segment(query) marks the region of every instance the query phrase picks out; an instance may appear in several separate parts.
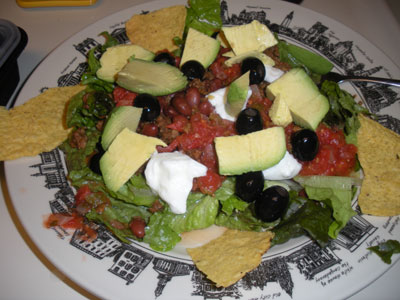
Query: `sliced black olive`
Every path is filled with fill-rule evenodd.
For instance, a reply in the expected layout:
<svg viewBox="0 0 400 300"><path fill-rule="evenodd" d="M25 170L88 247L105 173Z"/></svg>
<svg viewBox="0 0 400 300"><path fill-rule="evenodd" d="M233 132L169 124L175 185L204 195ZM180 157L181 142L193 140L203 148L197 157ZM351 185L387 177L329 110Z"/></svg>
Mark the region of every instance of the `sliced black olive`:
<svg viewBox="0 0 400 300"><path fill-rule="evenodd" d="M249 203L254 201L256 196L257 196L262 192L264 185L264 177L262 171L256 172L250 172L246 173L236 176L235 191L236 195L244 201L249 202Z"/></svg>
<svg viewBox="0 0 400 300"><path fill-rule="evenodd" d="M263 129L263 124L261 116L258 110L253 108L246 108L240 112L237 118L235 126L236 127L236 131L241 135L247 134L253 132L258 131Z"/></svg>
<svg viewBox="0 0 400 300"><path fill-rule="evenodd" d="M181 70L184 74L189 80L192 80L196 78L201 79L203 78L205 72L205 68L197 61L193 60L190 60L186 62L181 66Z"/></svg>
<svg viewBox="0 0 400 300"><path fill-rule="evenodd" d="M100 159L104 153L106 151L104 151L100 142L99 141L96 145L96 150L95 148L96 153L95 154L91 156L89 163L89 169L93 172L97 174L101 175L100 164Z"/></svg>
<svg viewBox="0 0 400 300"><path fill-rule="evenodd" d="M159 102L156 97L153 96L148 94L139 94L134 100L134 106L143 108L143 111L141 117L141 121L150 122L154 120L159 116L161 109Z"/></svg>
<svg viewBox="0 0 400 300"><path fill-rule="evenodd" d="M314 159L318 152L319 147L319 143L318 138L315 132L309 129L303 129L292 133L290 141L292 146L292 152L295 158L301 161L310 161Z"/></svg>
<svg viewBox="0 0 400 300"><path fill-rule="evenodd" d="M168 64L172 66L176 66L175 62L175 58L170 54L167 52L162 52L158 54L157 54L154 59L155 62L160 62Z"/></svg>
<svg viewBox="0 0 400 300"><path fill-rule="evenodd" d="M244 74L248 71L250 71L249 77L250 79L250 85L254 84L258 84L264 81L265 75L265 67L261 60L258 59L254 57L250 57L243 60L241 66L241 73Z"/></svg>
<svg viewBox="0 0 400 300"><path fill-rule="evenodd" d="M255 199L255 208L254 206L256 217L264 222L272 222L283 216L289 202L289 195L288 191L284 188L280 186L271 186L265 190Z"/></svg>
<svg viewBox="0 0 400 300"><path fill-rule="evenodd" d="M214 33L210 36L215 39L216 39L219 33L219 31L217 31L213 32Z"/></svg>

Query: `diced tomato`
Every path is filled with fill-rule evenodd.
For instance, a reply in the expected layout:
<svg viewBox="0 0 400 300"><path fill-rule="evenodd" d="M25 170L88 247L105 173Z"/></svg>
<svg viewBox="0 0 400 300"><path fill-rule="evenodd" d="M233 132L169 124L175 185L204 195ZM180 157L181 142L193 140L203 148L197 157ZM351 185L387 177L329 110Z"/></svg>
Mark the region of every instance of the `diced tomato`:
<svg viewBox="0 0 400 300"><path fill-rule="evenodd" d="M311 161L302 163L303 166L300 174L304 176L309 175L343 176L347 176L354 170L356 159L357 148L355 145L346 143L343 131L332 129L327 126L322 124L318 128L316 131L319 141L319 150L316 157Z"/></svg>
<svg viewBox="0 0 400 300"><path fill-rule="evenodd" d="M213 144L210 144L206 146L203 151L200 158L200 162L204 165L210 170L215 171L213 172L218 173L217 155Z"/></svg>
<svg viewBox="0 0 400 300"><path fill-rule="evenodd" d="M272 120L270 119L269 115L269 111L272 105L272 101L265 97L256 85L252 85L251 87L252 91L252 95L249 100L247 106L253 108L257 109L260 113L262 120L263 120L264 128L267 128L273 126Z"/></svg>
<svg viewBox="0 0 400 300"><path fill-rule="evenodd" d="M78 206L82 203L86 201L84 200L92 193L90 189L89 185L85 184L86 185L82 185L77 191L77 192L75 196L75 205Z"/></svg>
<svg viewBox="0 0 400 300"><path fill-rule="evenodd" d="M45 227L48 228L58 226L60 226L66 229L77 229L82 228L83 224L83 217L76 214L68 215L64 214L56 213L50 215L45 222Z"/></svg>
<svg viewBox="0 0 400 300"><path fill-rule="evenodd" d="M223 177L216 173L211 170L208 170L206 175L201 177L197 178L197 186L203 194L213 195L216 190L221 186L223 181Z"/></svg>
<svg viewBox="0 0 400 300"><path fill-rule="evenodd" d="M114 101L116 104L116 106L132 106L135 98L138 95L121 87L118 86L114 88L113 95Z"/></svg>
<svg viewBox="0 0 400 300"><path fill-rule="evenodd" d="M226 66L224 62L228 59L220 54L223 52L221 52L213 63L211 64L210 69L214 76L218 79L223 81L224 86L226 86L236 79L241 75L240 64L234 64L230 67Z"/></svg>

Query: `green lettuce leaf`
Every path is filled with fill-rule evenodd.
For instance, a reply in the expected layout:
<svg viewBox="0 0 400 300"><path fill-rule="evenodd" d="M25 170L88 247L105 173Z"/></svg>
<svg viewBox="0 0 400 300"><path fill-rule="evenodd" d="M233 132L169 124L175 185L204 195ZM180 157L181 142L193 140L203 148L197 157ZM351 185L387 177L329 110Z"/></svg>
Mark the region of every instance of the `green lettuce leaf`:
<svg viewBox="0 0 400 300"><path fill-rule="evenodd" d="M100 62L95 53L98 51L101 53L105 52L107 48L118 45L119 41L113 37L106 31L99 34L105 38L104 44L91 49L88 53L88 67L85 73L83 73L81 79L81 83L90 87L94 90L99 91L110 93L114 90L114 84L100 79L96 76L96 72L101 66Z"/></svg>
<svg viewBox="0 0 400 300"><path fill-rule="evenodd" d="M219 189L215 192L215 196L219 201L221 205L221 210L216 219L215 224L219 226L224 226L232 229L261 231L265 229L271 228L276 225L279 221L269 223L265 223L254 217L253 208L250 204L242 200L235 195L235 177L232 176L227 178Z"/></svg>
<svg viewBox="0 0 400 300"><path fill-rule="evenodd" d="M146 181L143 175L135 175L130 178L130 180L123 185L117 192L108 191L112 196L116 198L132 204L146 206L151 207L154 202L158 199L158 196L152 192L151 188L146 184Z"/></svg>
<svg viewBox="0 0 400 300"><path fill-rule="evenodd" d="M278 40L278 48L280 56L280 60L287 63L292 67L303 67L310 76L314 73L319 74L325 74L329 72L333 68L333 64L328 60L319 55L304 48L294 45L282 40Z"/></svg>
<svg viewBox="0 0 400 300"><path fill-rule="evenodd" d="M184 214L173 214L168 206L162 211L157 212L151 216L150 221L146 228L146 233L144 238L144 242L148 243L150 247L157 251L168 251L174 248L176 244L180 241L180 233L209 227L213 224L217 215L219 206L218 200L214 197L197 193L191 193L187 200L187 212Z"/></svg>
<svg viewBox="0 0 400 300"><path fill-rule="evenodd" d="M378 244L378 245L367 248L367 249L372 251L378 255L382 260L383 261L388 264L391 264L391 258L393 254L396 254L400 253L400 242L396 240L388 240L386 241Z"/></svg>
<svg viewBox="0 0 400 300"><path fill-rule="evenodd" d="M87 166L87 157L95 151L97 143L100 137L101 133L94 127L86 129L87 143L85 148L81 149L71 147L70 143L69 143L71 136L62 144L61 143L60 148L66 155L66 162L69 172L79 171L82 170L81 174L78 176L83 176L83 173L87 174L88 170L84 168Z"/></svg>
<svg viewBox="0 0 400 300"><path fill-rule="evenodd" d="M222 24L220 8L220 0L189 0L189 6L187 9L187 14L185 24L185 36L187 32L189 27L193 28L201 32L210 36L221 28Z"/></svg>
<svg viewBox="0 0 400 300"><path fill-rule="evenodd" d="M272 230L275 234L274 238L272 241L272 245L282 244L293 238L305 235L307 235L314 239L321 247L325 247L331 237L328 235L330 225L333 220L331 216L333 211L327 206L323 206L316 202L302 197L298 197L296 193L292 191L290 194L290 199L288 208L282 219L281 223Z"/></svg>
<svg viewBox="0 0 400 300"><path fill-rule="evenodd" d="M321 93L325 95L328 99L330 104L330 109L323 121L331 126L336 126L344 130L347 143L351 143L357 146L357 132L360 126L360 123L357 117L359 113L369 114L368 110L355 102L353 96L346 91L341 89L337 83L329 81L323 81L321 88Z"/></svg>
<svg viewBox="0 0 400 300"><path fill-rule="evenodd" d="M345 227L350 218L357 214L352 208L351 205L352 196L353 196L352 190L335 189L327 188L318 188L307 186L304 187L308 196L311 199L324 202L327 205L333 210L333 215L334 221L330 224L329 229L329 237L336 239L341 229Z"/></svg>
<svg viewBox="0 0 400 300"><path fill-rule="evenodd" d="M236 210L240 211L244 211L248 207L249 203L243 201L235 195L235 177L230 177L225 180L220 188L215 192L215 196L220 202L222 207L221 208L222 211L229 216Z"/></svg>
<svg viewBox="0 0 400 300"><path fill-rule="evenodd" d="M273 222L264 222L258 219L254 216L253 209L253 205L249 205L245 210L241 211L235 210L229 215L224 212L220 212L215 221L215 225L227 227L233 229L247 231L259 231L257 232L268 230L273 228L279 223L279 219Z"/></svg>
<svg viewBox="0 0 400 300"><path fill-rule="evenodd" d="M91 221L104 224L107 228L117 236L120 240L124 242L129 243L129 239L137 239L133 234L129 227L129 224L134 217L142 217L147 223L151 215L145 207L131 205L117 200L111 199L111 206L107 207L100 213L93 209L88 213L86 214L86 218ZM115 228L112 224L113 221L117 221L123 224L123 228Z"/></svg>

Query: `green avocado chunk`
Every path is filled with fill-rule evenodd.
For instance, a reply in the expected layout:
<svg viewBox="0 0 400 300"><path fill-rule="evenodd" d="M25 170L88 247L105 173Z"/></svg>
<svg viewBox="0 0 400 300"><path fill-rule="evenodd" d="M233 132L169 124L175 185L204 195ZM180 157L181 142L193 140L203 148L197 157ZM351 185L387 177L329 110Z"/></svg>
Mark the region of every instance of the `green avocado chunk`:
<svg viewBox="0 0 400 300"><path fill-rule="evenodd" d="M124 88L139 94L146 93L155 96L161 96L170 94L176 92L185 88L188 82L187 79L179 69L173 66L161 62L147 61L138 59L134 59L124 66L124 68L117 74L117 84Z"/></svg>
<svg viewBox="0 0 400 300"><path fill-rule="evenodd" d="M229 87L227 97L227 101L226 108L228 113L233 116L237 116L242 109L247 98L249 87L249 78L250 70L232 82Z"/></svg>
<svg viewBox="0 0 400 300"><path fill-rule="evenodd" d="M215 138L215 144L219 165L219 173L222 175L239 175L248 172L259 171L264 170L278 163L284 156L286 152L286 143L284 129L281 127L272 127L266 129L254 132L244 135L239 135Z"/></svg>
<svg viewBox="0 0 400 300"><path fill-rule="evenodd" d="M329 103L327 98L319 92L319 89L310 77L306 73L302 68L293 68L278 79L266 87L267 98L274 99L279 95L285 101L288 106L293 118L293 120L298 126L315 130L321 121L329 110Z"/></svg>
<svg viewBox="0 0 400 300"><path fill-rule="evenodd" d="M140 46L132 44L126 45L119 45L107 48L106 52L101 56L100 60L101 68L97 70L96 75L101 79L110 82L114 82L117 74L128 62L131 57L138 59L148 60L149 61L154 59L155 54L145 49Z"/></svg>
<svg viewBox="0 0 400 300"><path fill-rule="evenodd" d="M140 120L143 109L141 108L130 106L120 106L114 108L111 112L107 120L102 134L101 143L104 150L107 150L109 146L117 135L125 128L127 128L135 132Z"/></svg>
<svg viewBox="0 0 400 300"><path fill-rule="evenodd" d="M100 169L103 176L103 179L108 189L116 193L152 155L156 149L156 145L166 146L166 144L160 139L139 134L128 129L129 128L124 128L114 139L100 160Z"/></svg>
<svg viewBox="0 0 400 300"><path fill-rule="evenodd" d="M192 60L198 61L206 69L211 65L217 56L220 48L220 41L198 31L190 27L188 33L186 40L184 49L180 65L182 66L185 62Z"/></svg>

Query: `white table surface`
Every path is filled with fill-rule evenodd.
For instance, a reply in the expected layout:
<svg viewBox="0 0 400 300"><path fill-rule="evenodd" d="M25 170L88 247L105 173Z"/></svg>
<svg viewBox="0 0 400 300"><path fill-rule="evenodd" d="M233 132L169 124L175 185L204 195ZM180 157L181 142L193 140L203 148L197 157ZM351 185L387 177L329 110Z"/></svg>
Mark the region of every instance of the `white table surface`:
<svg viewBox="0 0 400 300"><path fill-rule="evenodd" d="M2 166L0 166L2 183L0 195L0 238L1 242L0 253L0 299L74 299L95 299L95 297L80 287L58 271L46 259L29 239L19 222L14 212L4 184L4 175ZM134 5L147 2L143 0L98 0L95 5L87 7L35 8L21 8L12 0L0 0L0 17L9 20L26 31L29 38L28 44L18 61L20 69L21 82L30 74L38 63L53 49L67 38L94 22L110 14ZM381 0L306 0L300 5L314 10L337 20L361 34L377 46L400 67L400 12L398 0L388 2ZM400 264L396 263L390 270L369 286L350 298L351 300L372 299L400 299ZM326 295L331 300L332 295Z"/></svg>

